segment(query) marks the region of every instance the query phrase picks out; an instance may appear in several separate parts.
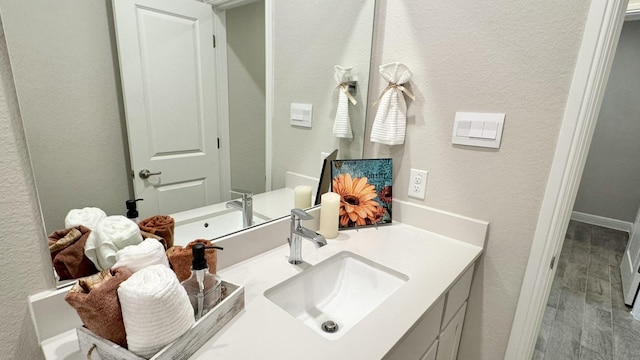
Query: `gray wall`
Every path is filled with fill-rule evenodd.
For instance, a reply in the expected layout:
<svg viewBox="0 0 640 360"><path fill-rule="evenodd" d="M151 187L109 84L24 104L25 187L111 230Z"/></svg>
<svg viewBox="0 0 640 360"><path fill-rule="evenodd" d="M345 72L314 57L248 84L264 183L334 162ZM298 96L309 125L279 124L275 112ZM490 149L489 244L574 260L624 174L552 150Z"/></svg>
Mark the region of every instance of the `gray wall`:
<svg viewBox="0 0 640 360"><path fill-rule="evenodd" d="M274 58L274 90L275 94L273 116L273 161L272 188L282 188L284 184L286 171L291 171L318 178L321 171L320 153L339 149L339 159L361 158L364 138L364 121L367 95L371 45L371 19L374 9L372 0L346 1L340 0L316 1L279 0L273 2L274 24L273 32L275 53ZM353 66L352 74L358 77L357 106L349 105L352 129L354 136L352 140L335 138L332 131L337 103L337 84L334 78L334 65ZM312 129L294 127L290 125L290 103L313 103ZM341 24L331 26L326 24Z"/></svg>
<svg viewBox="0 0 640 360"><path fill-rule="evenodd" d="M528 259L582 36L589 2L574 0L550 3L503 0L485 1L468 0L423 2L398 0L379 0L377 4L376 27L372 68L393 61L402 61L414 71L410 84L417 101L409 101L407 136L405 146L388 146L365 142L365 157L392 157L394 161L394 197L491 222L486 251L477 269L470 296L458 360L503 360ZM501 149L495 150L451 145L451 137L455 111L506 112ZM420 201L407 198L410 168L429 170L426 200ZM387 84L373 74L368 104L372 102ZM375 114L372 110L368 116L368 130Z"/></svg>
<svg viewBox="0 0 640 360"><path fill-rule="evenodd" d="M4 34L0 28L0 176L2 183L0 190L0 222L2 249L0 253L0 302L3 306L2 315L2 327L0 327L0 347L3 359L42 359L43 355L38 345L34 327L30 315L28 305L28 295L50 288L54 282L49 255L39 210L33 177L30 166L24 133L7 52Z"/></svg>
<svg viewBox="0 0 640 360"><path fill-rule="evenodd" d="M258 193L265 192L265 47L265 8L264 0L260 0L251 4L231 9L226 11L227 47L229 90L230 137L231 153L231 180L232 188L248 190Z"/></svg>
<svg viewBox="0 0 640 360"><path fill-rule="evenodd" d="M130 197L129 171L124 112L122 105L118 64L112 20L111 1L66 0L62 2L27 0L16 1L0 0L0 4L22 116L41 202L45 205L42 209L48 232L64 227L64 218L70 209L96 205L110 214L123 214L126 210L123 202Z"/></svg>
<svg viewBox="0 0 640 360"><path fill-rule="evenodd" d="M640 54L640 21L629 21L624 23L598 120L574 207L574 211L633 223L640 204Z"/></svg>

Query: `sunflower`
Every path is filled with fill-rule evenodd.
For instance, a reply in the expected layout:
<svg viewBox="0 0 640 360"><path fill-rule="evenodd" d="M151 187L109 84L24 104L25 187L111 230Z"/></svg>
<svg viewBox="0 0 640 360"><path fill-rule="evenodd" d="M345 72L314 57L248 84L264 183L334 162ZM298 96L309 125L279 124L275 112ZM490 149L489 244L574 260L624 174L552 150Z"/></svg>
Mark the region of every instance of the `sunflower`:
<svg viewBox="0 0 640 360"><path fill-rule="evenodd" d="M350 174L339 174L333 181L333 191L341 196L340 209L339 208L340 226L345 227L354 224L360 226L367 225L367 219L370 225L372 221L375 221L379 206L377 202L372 200L377 196L375 186L368 183L367 177L355 178L352 179Z"/></svg>

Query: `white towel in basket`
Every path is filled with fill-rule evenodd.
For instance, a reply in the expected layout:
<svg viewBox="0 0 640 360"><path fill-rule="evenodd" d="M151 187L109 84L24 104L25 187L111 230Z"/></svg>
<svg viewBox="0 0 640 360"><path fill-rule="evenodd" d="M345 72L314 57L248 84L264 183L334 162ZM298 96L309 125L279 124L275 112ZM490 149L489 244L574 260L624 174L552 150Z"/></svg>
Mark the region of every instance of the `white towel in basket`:
<svg viewBox="0 0 640 360"><path fill-rule="evenodd" d="M81 209L73 209L68 212L65 218L65 228L69 229L68 228L80 225L84 226L90 229L90 230L94 230L99 222L103 219L107 217L106 213L102 209L95 207L86 207Z"/></svg>
<svg viewBox="0 0 640 360"><path fill-rule="evenodd" d="M169 263L165 251L164 246L157 240L153 238L148 238L137 245L129 246L116 252L116 262L112 267L113 269L121 267L127 267L134 273L148 266L159 264L169 267Z"/></svg>
<svg viewBox="0 0 640 360"><path fill-rule="evenodd" d="M159 264L143 268L121 284L118 289L118 295L121 306L128 347L130 351L144 358L149 358L165 346L175 340L191 328L195 323L194 312L185 289L180 284L174 272L166 266Z"/></svg>
<svg viewBox="0 0 640 360"><path fill-rule="evenodd" d="M406 112L407 108L403 93L406 93L410 98L414 99L413 95L402 84L408 82L412 75L411 70L403 63L396 62L379 66L379 71L383 78L390 83L384 90L377 101L378 108L371 131L370 141L390 145L399 145L404 143L406 128Z"/></svg>
<svg viewBox="0 0 640 360"><path fill-rule="evenodd" d="M117 251L131 245L136 245L142 242L143 239L137 224L131 220L121 215L109 216L99 222L95 229L90 234L85 245L85 254L94 264L100 270L111 268L116 262L116 255Z"/></svg>

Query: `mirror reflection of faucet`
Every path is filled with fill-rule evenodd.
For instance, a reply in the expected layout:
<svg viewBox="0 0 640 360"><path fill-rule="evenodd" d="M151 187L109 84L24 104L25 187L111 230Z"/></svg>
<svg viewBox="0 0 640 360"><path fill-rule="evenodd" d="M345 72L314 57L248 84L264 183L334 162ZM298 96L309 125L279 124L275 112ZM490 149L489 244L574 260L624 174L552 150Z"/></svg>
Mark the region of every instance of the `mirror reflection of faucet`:
<svg viewBox="0 0 640 360"><path fill-rule="evenodd" d="M249 191L237 189L234 189L229 192L233 194L241 195L241 200L234 200L230 201L225 204L226 208L231 208L236 209L242 212L243 216L243 228L245 228L253 225L253 207L252 202L253 192Z"/></svg>
<svg viewBox="0 0 640 360"><path fill-rule="evenodd" d="M292 264L298 265L302 263L302 256L301 252L302 248L302 238L306 239L314 243L317 248L327 245L326 239L320 234L302 226L302 220L309 220L314 218L312 216L303 210L295 207L291 212L290 236L288 240L290 247L290 254L288 262Z"/></svg>

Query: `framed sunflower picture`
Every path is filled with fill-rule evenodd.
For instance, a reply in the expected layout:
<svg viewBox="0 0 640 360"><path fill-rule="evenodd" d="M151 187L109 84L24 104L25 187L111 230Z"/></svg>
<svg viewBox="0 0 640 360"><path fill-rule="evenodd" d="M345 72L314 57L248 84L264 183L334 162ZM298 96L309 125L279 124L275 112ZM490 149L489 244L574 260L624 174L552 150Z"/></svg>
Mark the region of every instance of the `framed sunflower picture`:
<svg viewBox="0 0 640 360"><path fill-rule="evenodd" d="M342 229L389 224L392 222L392 159L334 160L331 163L331 172L332 176L331 191L340 195L339 218L339 228Z"/></svg>

